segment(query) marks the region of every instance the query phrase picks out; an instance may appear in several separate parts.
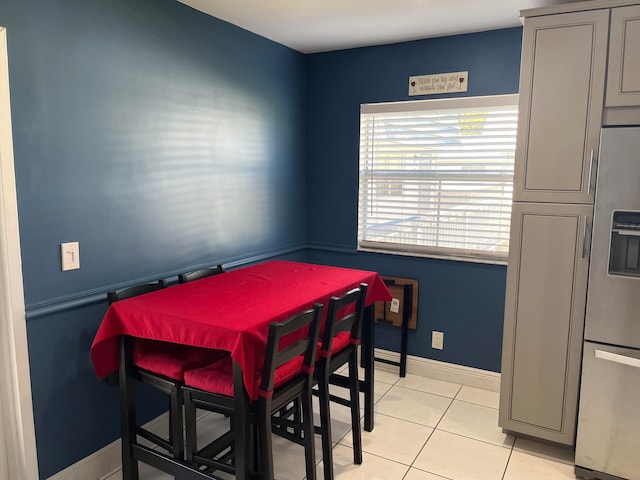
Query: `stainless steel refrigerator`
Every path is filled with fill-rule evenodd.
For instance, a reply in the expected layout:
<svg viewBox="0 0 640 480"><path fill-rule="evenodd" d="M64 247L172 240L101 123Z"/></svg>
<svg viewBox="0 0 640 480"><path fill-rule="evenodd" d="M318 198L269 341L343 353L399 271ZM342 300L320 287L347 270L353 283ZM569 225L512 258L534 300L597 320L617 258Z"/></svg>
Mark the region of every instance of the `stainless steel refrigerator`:
<svg viewBox="0 0 640 480"><path fill-rule="evenodd" d="M612 127L602 129L600 148L589 277L576 449L576 476L589 479L617 479L640 480L640 127Z"/></svg>

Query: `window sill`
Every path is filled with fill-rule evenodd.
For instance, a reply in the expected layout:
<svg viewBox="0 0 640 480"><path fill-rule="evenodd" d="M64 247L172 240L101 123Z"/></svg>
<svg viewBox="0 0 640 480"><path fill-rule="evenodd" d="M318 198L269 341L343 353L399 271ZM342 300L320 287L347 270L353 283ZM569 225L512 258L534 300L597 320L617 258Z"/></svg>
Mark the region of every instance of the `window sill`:
<svg viewBox="0 0 640 480"><path fill-rule="evenodd" d="M360 252L377 253L382 254L404 256L411 257L428 258L461 262L497 265L507 265L507 259L492 259L479 257L450 254L441 254L425 252L408 251L396 249L391 249L359 246L356 251Z"/></svg>

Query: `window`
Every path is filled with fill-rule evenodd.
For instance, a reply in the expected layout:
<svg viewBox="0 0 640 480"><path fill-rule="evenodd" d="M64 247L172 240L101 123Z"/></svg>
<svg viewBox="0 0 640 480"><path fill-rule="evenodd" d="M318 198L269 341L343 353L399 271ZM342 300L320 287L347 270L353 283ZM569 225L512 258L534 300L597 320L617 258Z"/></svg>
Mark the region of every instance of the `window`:
<svg viewBox="0 0 640 480"><path fill-rule="evenodd" d="M361 105L359 202L358 221L358 249L370 250L500 263L506 260L508 250L517 120L517 95L504 95Z"/></svg>

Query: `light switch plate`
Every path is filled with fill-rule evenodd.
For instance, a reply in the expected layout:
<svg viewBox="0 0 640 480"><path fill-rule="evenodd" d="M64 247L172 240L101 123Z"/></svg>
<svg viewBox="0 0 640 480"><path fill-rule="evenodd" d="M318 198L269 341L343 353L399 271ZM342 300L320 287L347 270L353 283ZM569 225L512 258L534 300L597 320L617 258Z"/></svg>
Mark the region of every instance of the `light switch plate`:
<svg viewBox="0 0 640 480"><path fill-rule="evenodd" d="M74 270L80 268L79 249L79 242L69 242L65 243L61 243L61 266L63 271Z"/></svg>
<svg viewBox="0 0 640 480"><path fill-rule="evenodd" d="M444 334L443 332L436 331L432 331L432 348L435 349L443 350Z"/></svg>

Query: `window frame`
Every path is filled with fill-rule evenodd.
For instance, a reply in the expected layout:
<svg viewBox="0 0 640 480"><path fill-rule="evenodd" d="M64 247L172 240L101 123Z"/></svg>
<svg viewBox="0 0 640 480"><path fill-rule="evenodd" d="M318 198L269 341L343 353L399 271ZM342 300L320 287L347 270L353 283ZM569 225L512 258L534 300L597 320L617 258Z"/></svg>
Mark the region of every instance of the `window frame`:
<svg viewBox="0 0 640 480"><path fill-rule="evenodd" d="M361 202L363 144L362 139L363 115L370 114L379 114L400 112L404 113L433 110L448 110L508 106L518 108L518 94L512 94L415 100L394 102L371 103L361 104L359 119L358 192L358 217L356 248L357 252L370 252L406 256L433 258L478 263L506 265L508 258L508 252L497 255L488 255L486 250L478 250L478 254L462 249L457 253L455 248L394 243L375 241L361 240L360 224ZM517 140L517 131L513 141ZM514 162L517 154L514 150ZM392 188L390 182L388 188Z"/></svg>

